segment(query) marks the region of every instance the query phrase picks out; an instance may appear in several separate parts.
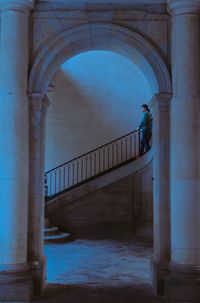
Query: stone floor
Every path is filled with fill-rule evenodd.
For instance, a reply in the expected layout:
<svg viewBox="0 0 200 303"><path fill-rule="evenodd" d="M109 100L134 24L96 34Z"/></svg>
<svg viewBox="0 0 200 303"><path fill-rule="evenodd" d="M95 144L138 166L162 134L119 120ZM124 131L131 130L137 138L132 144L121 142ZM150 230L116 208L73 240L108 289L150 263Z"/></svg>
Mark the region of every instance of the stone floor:
<svg viewBox="0 0 200 303"><path fill-rule="evenodd" d="M100 237L83 237L64 244L46 245L45 249L45 253L47 257L47 272L48 286L45 296L37 302L40 303L44 302L55 303L65 302L70 303L82 302L87 303L149 303L153 302L162 303L162 299L155 297L149 285L149 258L152 252L152 246L150 242L136 238L129 232L123 233L121 230L118 234L115 230L115 236L108 235Z"/></svg>

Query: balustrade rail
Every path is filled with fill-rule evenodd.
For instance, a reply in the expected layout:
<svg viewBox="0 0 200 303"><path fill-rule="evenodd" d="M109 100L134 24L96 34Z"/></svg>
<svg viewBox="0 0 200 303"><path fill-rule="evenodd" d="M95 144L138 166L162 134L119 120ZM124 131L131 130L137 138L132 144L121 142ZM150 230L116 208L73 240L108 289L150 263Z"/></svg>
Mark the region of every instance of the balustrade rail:
<svg viewBox="0 0 200 303"><path fill-rule="evenodd" d="M46 172L45 175L45 196L50 197L58 194L59 193L74 187L88 180L115 168L120 165L124 164L124 163L135 159L139 157L140 141L140 133L139 129L134 131L106 144L78 157L59 166Z"/></svg>

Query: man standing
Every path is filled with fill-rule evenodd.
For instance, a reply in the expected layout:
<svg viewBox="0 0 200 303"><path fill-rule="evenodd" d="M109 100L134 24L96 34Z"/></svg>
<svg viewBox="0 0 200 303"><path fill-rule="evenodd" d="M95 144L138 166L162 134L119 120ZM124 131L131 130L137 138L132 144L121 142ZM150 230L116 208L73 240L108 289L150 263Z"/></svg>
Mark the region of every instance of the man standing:
<svg viewBox="0 0 200 303"><path fill-rule="evenodd" d="M149 142L151 138L152 132L152 118L150 112L150 110L147 104L143 104L141 107L142 113L142 119L140 124L138 128L141 132L142 138L141 136L140 147L140 155L142 155L150 150L150 147Z"/></svg>

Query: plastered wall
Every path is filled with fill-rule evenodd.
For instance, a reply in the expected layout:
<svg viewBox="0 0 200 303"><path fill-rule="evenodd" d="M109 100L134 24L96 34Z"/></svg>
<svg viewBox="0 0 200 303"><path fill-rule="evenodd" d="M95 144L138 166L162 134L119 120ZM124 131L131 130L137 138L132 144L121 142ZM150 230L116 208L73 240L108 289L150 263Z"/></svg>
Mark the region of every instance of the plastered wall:
<svg viewBox="0 0 200 303"><path fill-rule="evenodd" d="M91 51L74 57L63 64L56 73L51 83L51 90L48 94L50 105L47 116L46 145L46 170L50 169L60 164L70 160L95 148L111 141L136 129L141 119L141 104L148 103L152 96L152 92L144 74L138 68L138 67L125 57L115 53L106 51Z"/></svg>

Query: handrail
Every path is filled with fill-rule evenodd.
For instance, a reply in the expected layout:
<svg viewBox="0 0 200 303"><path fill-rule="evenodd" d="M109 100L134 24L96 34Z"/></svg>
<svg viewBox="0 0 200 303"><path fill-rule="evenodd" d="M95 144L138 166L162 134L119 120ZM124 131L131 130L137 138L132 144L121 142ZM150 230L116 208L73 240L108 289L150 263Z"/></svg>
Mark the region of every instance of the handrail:
<svg viewBox="0 0 200 303"><path fill-rule="evenodd" d="M51 197L57 195L61 192L68 190L99 175L117 167L128 161L136 159L140 156L140 130L137 129L110 142L100 146L82 155L60 165L50 170L45 173L45 197Z"/></svg>
<svg viewBox="0 0 200 303"><path fill-rule="evenodd" d="M71 162L75 161L80 158L88 155L91 153L92 153L102 148L106 147L106 146L116 142L117 141L122 139L132 134L137 132L139 130L135 130L131 132L116 139L107 143L96 148L84 154L64 163L61 163L63 164L57 166L52 169L48 170L45 174L47 174L63 166L64 165L66 165L70 163Z"/></svg>

